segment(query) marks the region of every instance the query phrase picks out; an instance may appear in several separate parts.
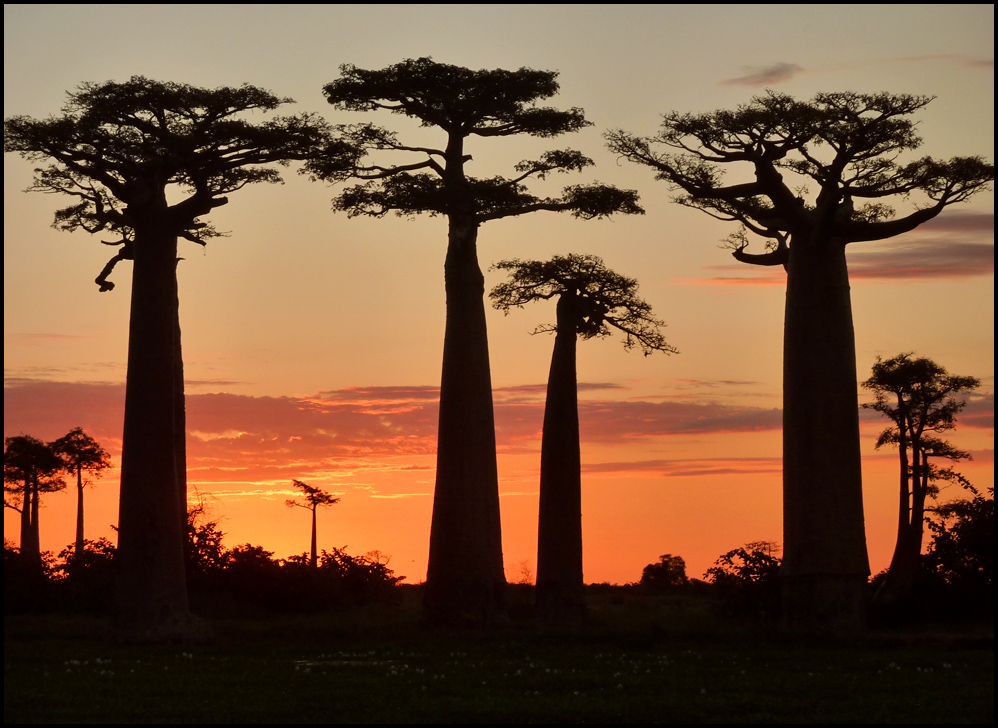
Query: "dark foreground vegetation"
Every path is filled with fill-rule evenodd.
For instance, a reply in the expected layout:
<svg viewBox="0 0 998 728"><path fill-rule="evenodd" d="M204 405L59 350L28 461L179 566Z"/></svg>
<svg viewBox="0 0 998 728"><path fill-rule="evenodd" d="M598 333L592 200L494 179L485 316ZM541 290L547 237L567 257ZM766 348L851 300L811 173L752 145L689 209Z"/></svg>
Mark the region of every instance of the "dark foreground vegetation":
<svg viewBox="0 0 998 728"><path fill-rule="evenodd" d="M313 568L309 553L280 560L261 547L246 544L225 550L218 526L195 507L188 515L188 577L192 607L211 624L213 640L195 645L114 645L109 613L115 547L108 541L87 542L82 564L70 546L57 557L43 555L44 573L28 570L17 549L5 544L4 723L8 722L393 722L805 722L992 723L994 716L993 491L939 507L929 525L934 534L917 582L905 601L893 609L871 611L871 628L848 636L806 636L780 629L779 546L771 542L750 543L721 555L702 581L687 577L683 558L667 554L645 567L639 584L586 586L587 618L569 623L535 620L533 585L512 583L507 589L507 620L482 628L458 630L427 627L422 613L423 585L401 585L382 554L350 556L344 548L324 551ZM884 574L867 585L870 600Z"/></svg>
<svg viewBox="0 0 998 728"><path fill-rule="evenodd" d="M346 607L319 614L260 617L210 615L216 638L208 644L191 646L113 646L106 636L110 628L105 620L80 614L8 615L5 619L4 722L321 722L325 723L480 722L804 722L991 723L994 717L993 622L924 625L839 639L789 636L764 619L720 616L716 596L696 585L657 593L637 586L587 586L590 617L587 625L566 630L539 627L527 616L532 586L510 586L511 622L488 631L455 632L423 628L418 621L421 587L399 586L397 603Z"/></svg>

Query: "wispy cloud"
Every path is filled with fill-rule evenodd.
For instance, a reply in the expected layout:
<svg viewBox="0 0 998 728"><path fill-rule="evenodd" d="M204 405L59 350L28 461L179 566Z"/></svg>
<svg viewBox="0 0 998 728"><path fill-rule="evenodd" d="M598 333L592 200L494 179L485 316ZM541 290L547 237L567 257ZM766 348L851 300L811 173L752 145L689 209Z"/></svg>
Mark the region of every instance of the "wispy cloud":
<svg viewBox="0 0 998 728"><path fill-rule="evenodd" d="M583 472L587 475L626 475L648 477L697 477L727 475L779 475L782 471L782 459L778 457L762 457L758 458L729 458L665 459L598 463L594 464L583 464Z"/></svg>
<svg viewBox="0 0 998 728"><path fill-rule="evenodd" d="M795 63L780 62L767 66L743 67L744 75L721 81L719 85L749 86L756 87L772 86L789 80L804 71L803 67Z"/></svg>
<svg viewBox="0 0 998 728"><path fill-rule="evenodd" d="M860 249L849 253L850 276L852 280L891 279L942 279L949 280L994 275L994 244L932 240L913 242L900 242L880 250L867 252Z"/></svg>

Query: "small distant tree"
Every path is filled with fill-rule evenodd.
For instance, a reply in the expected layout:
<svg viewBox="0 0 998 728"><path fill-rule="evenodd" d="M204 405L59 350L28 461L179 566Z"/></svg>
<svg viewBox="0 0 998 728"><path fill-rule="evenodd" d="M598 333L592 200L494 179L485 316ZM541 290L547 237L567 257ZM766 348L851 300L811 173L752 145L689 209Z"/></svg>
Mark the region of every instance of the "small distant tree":
<svg viewBox="0 0 998 728"><path fill-rule="evenodd" d="M589 255L556 256L548 262L512 260L499 261L493 268L509 271L509 280L495 287L491 293L494 307L505 312L537 300L557 299L556 325L541 326L534 332L553 331L556 335L548 381L542 437L536 599L538 610L553 617L564 617L584 611L583 594L581 500L581 469L576 362L577 340L608 336L615 331L623 333L625 350L638 345L647 356L656 351L675 353L658 329L665 324L652 316L651 307L637 295L637 282L609 270L598 256Z"/></svg>
<svg viewBox="0 0 998 728"><path fill-rule="evenodd" d="M4 507L17 511L20 515L20 554L28 570L40 573L43 569L40 545L39 522L40 495L63 490L67 485L60 475L64 469L63 462L51 446L32 436L20 435L5 438L4 461Z"/></svg>
<svg viewBox="0 0 998 728"><path fill-rule="evenodd" d="M64 436L51 443L53 451L61 457L67 471L76 477L77 493L76 552L81 558L84 551L84 488L93 483L89 478L84 479L84 473L98 479L111 465L110 456L96 440L84 432L82 428L76 427Z"/></svg>
<svg viewBox="0 0 998 728"><path fill-rule="evenodd" d="M874 393L874 401L863 405L888 417L893 423L879 435L876 446L897 445L900 459L899 508L896 545L887 574L873 600L886 606L897 604L909 593L917 577L922 549L926 498L938 494L938 480L954 480L960 477L950 468L940 468L929 461L933 458L953 461L970 459L970 453L955 447L935 434L954 429L956 416L967 404L955 396L976 389L981 381L973 377L952 375L931 359L916 357L911 353L902 353L885 361L878 356L870 377L861 385Z"/></svg>
<svg viewBox="0 0 998 728"><path fill-rule="evenodd" d="M292 485L302 491L305 503L290 499L285 502L288 507L300 507L310 510L312 515L311 534L311 542L309 562L310 567L316 568L318 564L317 539L317 523L316 512L318 507L332 505L338 503L340 499L318 488L309 485L294 478Z"/></svg>
<svg viewBox="0 0 998 728"><path fill-rule="evenodd" d="M445 263L446 317L440 395L437 462L424 605L429 619L436 621L490 620L503 612L504 578L492 391L484 301L484 281L477 255L478 231L484 222L540 211L563 211L586 220L621 213L641 213L636 192L599 184L569 186L554 198L532 194L526 184L552 174L580 171L594 164L592 160L576 150L554 150L516 164L509 176L472 177L472 158L466 145L470 138L496 138L522 135L550 138L591 126L580 108L564 110L536 105L558 93L557 72L528 69L472 69L435 62L426 57L406 60L376 71L341 65L341 77L323 87L327 99L336 109L348 111L382 111L407 117L442 134L441 143L430 145L406 143L392 131L366 124L345 128L347 140L377 155L395 155L402 163L360 160L352 170L330 169L323 160L309 165L315 176L327 180L361 179L362 184L347 188L334 201L334 209L353 215L444 215L449 223Z"/></svg>
<svg viewBox="0 0 998 728"><path fill-rule="evenodd" d="M639 583L643 586L655 590L662 590L685 585L689 583L686 571L686 564L682 557L669 554L663 554L657 563L650 564L643 568L641 579Z"/></svg>

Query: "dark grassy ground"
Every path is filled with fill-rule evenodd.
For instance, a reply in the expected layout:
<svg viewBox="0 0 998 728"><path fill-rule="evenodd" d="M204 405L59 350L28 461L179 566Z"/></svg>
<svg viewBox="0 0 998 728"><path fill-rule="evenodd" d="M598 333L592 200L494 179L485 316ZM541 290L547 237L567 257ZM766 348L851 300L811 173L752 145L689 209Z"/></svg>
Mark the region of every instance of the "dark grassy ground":
<svg viewBox="0 0 998 728"><path fill-rule="evenodd" d="M594 596L591 623L581 629L541 629L515 615L509 626L486 631L452 632L419 628L412 604L298 618L212 620L217 634L212 644L193 646L115 647L103 638L107 626L99 619L53 615L5 617L4 714L5 722L671 722L793 722L992 723L994 716L993 625L880 632L846 638L793 638L766 624L719 618L698 599L655 597L606 590Z"/></svg>

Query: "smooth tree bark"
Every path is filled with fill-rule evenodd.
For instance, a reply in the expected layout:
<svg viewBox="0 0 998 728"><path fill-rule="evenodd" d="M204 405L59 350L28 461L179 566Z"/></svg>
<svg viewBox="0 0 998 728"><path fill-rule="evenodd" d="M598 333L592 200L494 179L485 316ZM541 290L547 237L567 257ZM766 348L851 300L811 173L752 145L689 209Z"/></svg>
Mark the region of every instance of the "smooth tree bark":
<svg viewBox="0 0 998 728"><path fill-rule="evenodd" d="M117 575L113 624L115 639L124 642L196 641L207 636L206 624L189 613L184 568L186 509L186 461L183 380L176 269L179 237L202 245L219 233L201 218L229 201L226 195L252 183L281 181L272 165L321 156L331 168L347 149L331 137L328 123L308 114L251 123L240 116L249 111L269 112L290 101L250 85L205 89L183 84L155 82L138 75L123 83L84 84L70 96L61 116L41 121L22 116L5 119L5 152L16 152L31 161L48 160L53 164L37 171L32 190L70 195L76 203L56 213L56 226L63 230L116 233L119 250L96 278L101 291L114 289L108 278L118 261L133 260L118 532Z"/></svg>
<svg viewBox="0 0 998 728"><path fill-rule="evenodd" d="M585 613L584 597L581 471L576 357L579 319L584 316L576 291L559 295L556 309L557 329L547 385L542 435L539 499L537 570L535 601L538 612L544 617L576 619Z"/></svg>
<svg viewBox="0 0 998 728"><path fill-rule="evenodd" d="M605 337L616 331L625 334L624 345L628 350L637 344L647 356L655 351L676 353L658 330L665 324L653 317L650 306L637 295L637 282L609 270L599 257L590 255L556 256L548 262L511 260L499 261L494 268L509 271L510 280L495 287L490 294L495 307L508 313L510 309L534 301L556 298L556 324L552 327L539 327L537 331L552 331L556 334L547 387L542 436L540 478L536 599L537 613L542 619L558 623L577 622L585 616L583 557L581 459L577 373L577 343L579 338Z"/></svg>
<svg viewBox="0 0 998 728"><path fill-rule="evenodd" d="M882 432L877 441L877 449L887 445L897 445L899 454L898 520L896 542L887 574L874 596L874 604L892 610L903 605L916 580L920 567L927 497L935 497L940 480L966 482L952 467L940 468L930 463L930 458L958 461L971 458L971 454L938 437L938 433L954 429L956 416L967 404L955 396L976 389L981 381L974 377L950 375L945 368L930 359L915 356L911 353L903 353L886 360L878 357L870 378L861 384L874 394L874 400L862 406L883 413L893 424Z"/></svg>
<svg viewBox="0 0 998 728"><path fill-rule="evenodd" d="M558 198L541 198L528 193L524 181L543 178L550 173L583 170L594 162L575 150L556 150L514 165L513 177L471 177L466 168L473 159L464 145L469 136L497 137L521 134L551 138L589 125L580 109L563 111L535 105L558 92L557 72L529 70L476 70L413 58L380 70L363 70L350 65L341 66L341 78L323 87L328 101L337 109L355 111L381 110L407 116L442 133L445 142L438 147L404 145L394 132L367 124L343 127L344 138L374 154L415 155L415 161L391 166L359 158L350 173L326 169L321 161L309 166L314 177L332 181L359 179L365 183L348 188L334 202L334 208L352 215L445 215L448 219L448 242L445 260L446 319L441 382L436 476L424 608L428 621L450 624L497 621L505 618L500 512L483 277L478 260L478 231L483 222L540 210L566 211L585 219L640 212L635 192L597 184L566 187Z"/></svg>
<svg viewBox="0 0 998 728"><path fill-rule="evenodd" d="M785 625L811 631L859 629L865 622L865 585L869 570L864 531L854 336L845 248L850 244L891 238L909 231L990 185L994 167L976 156L939 161L926 157L902 165L897 159L921 144L909 117L932 100L927 97L888 94L824 93L805 103L771 91L732 111L665 115L661 132L654 137L640 137L618 130L606 134L612 150L633 161L650 167L678 193L676 201L720 219L737 222L743 227L728 239L736 260L752 265L782 265L787 272L784 344L784 559L781 574ZM902 202L915 194L928 200L900 217L886 202ZM741 166L749 181L724 185L725 164ZM748 253L749 232L768 240L766 253Z"/></svg>

